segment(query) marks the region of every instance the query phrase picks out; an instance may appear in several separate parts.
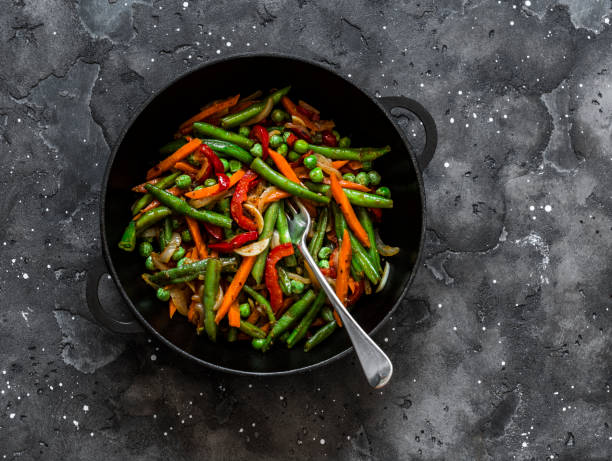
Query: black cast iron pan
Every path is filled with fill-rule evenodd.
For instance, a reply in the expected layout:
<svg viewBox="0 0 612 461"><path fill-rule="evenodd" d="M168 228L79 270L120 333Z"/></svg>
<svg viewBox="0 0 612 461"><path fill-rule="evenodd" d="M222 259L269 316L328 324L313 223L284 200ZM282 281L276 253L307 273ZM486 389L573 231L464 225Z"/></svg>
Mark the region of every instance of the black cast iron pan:
<svg viewBox="0 0 612 461"><path fill-rule="evenodd" d="M147 169L158 161L157 149L172 138L177 126L196 112L207 101L238 93L245 95L257 90L292 85L291 94L310 103L335 122L341 134L350 136L354 146L390 145L393 151L375 162L375 169L381 173L384 185L391 188L395 208L384 211L381 235L384 242L401 248L400 253L391 259L392 268L386 288L380 293L362 298L354 309L354 315L366 332L374 333L395 310L408 289L420 260L425 228L425 199L421 173L433 156L437 142L436 128L432 117L419 103L404 97L373 98L333 70L301 58L275 54L251 54L231 57L210 62L176 80L153 97L134 118L118 141L108 161L101 189L101 235L103 258L99 258L88 271L87 302L94 317L113 332L126 333L142 331L142 325L152 335L178 353L209 367L238 374L269 375L291 374L326 364L347 354L351 349L348 337L340 330L312 351L305 353L298 347L293 350L277 347L264 354L251 348L248 343L212 343L202 336L197 336L195 328L180 316L168 319L167 304L157 300L153 292L141 279L143 261L134 254L126 253L116 247L126 224L131 218L130 206L134 199L130 187L141 182ZM129 321L116 320L103 309L98 299L98 283L103 273L109 273L136 319ZM411 112L422 122L426 134L425 147L417 159L391 113L397 109Z"/></svg>

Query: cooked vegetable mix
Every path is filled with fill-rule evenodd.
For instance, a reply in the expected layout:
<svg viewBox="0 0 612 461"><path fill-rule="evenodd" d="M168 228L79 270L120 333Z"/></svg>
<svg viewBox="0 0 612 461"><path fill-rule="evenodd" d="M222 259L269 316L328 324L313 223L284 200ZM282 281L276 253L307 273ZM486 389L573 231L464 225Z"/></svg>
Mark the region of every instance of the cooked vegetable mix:
<svg viewBox="0 0 612 461"><path fill-rule="evenodd" d="M144 260L143 280L155 290L155 297L168 304L170 319L178 312L212 341L248 341L253 348L264 352L277 343L292 349L302 341L304 352L316 347L342 325L291 238L285 201L300 198L313 220L307 240L308 249L341 300L350 308L364 295L382 290L389 274L389 262L384 259L400 251L382 243L375 227L381 221L382 209L394 207L390 191L372 163L390 151L390 146L375 148L351 147L351 139L335 130L334 121L322 119L319 111L303 101L294 102L289 95L290 86L265 94L259 91L243 99L238 95L209 103L179 127L175 139L159 148L160 161L146 172L145 181L131 189L137 196L130 210L132 216L118 245L121 250L138 253Z"/></svg>

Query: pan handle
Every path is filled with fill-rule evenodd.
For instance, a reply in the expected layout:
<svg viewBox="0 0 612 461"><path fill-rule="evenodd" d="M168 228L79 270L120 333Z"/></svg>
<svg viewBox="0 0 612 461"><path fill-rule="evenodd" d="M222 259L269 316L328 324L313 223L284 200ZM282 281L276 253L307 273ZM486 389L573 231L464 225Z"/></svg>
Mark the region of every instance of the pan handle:
<svg viewBox="0 0 612 461"><path fill-rule="evenodd" d="M136 319L127 321L116 319L109 315L101 305L98 295L98 290L100 279L103 275L109 273L103 258L97 258L89 268L87 272L86 289L86 301L89 309L95 320L111 331L117 333L142 333L143 329Z"/></svg>
<svg viewBox="0 0 612 461"><path fill-rule="evenodd" d="M437 145L437 129L433 118L429 112L418 102L409 98L401 96L395 96L391 97L385 97L381 98L381 102L391 116L393 109L404 109L413 113L420 120L424 127L426 136L425 145L422 152L417 156L419 165L422 171L426 168L432 159Z"/></svg>

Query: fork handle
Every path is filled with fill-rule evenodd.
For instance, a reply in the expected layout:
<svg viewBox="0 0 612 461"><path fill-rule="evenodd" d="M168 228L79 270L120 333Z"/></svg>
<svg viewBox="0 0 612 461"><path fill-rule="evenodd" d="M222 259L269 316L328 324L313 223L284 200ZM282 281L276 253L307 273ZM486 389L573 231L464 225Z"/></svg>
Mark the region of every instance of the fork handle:
<svg viewBox="0 0 612 461"><path fill-rule="evenodd" d="M304 258L314 274L321 287L325 292L339 316L350 338L363 370L370 385L375 388L380 388L387 384L392 375L393 367L389 358L358 324L340 300L318 267L307 248L303 240L298 246Z"/></svg>

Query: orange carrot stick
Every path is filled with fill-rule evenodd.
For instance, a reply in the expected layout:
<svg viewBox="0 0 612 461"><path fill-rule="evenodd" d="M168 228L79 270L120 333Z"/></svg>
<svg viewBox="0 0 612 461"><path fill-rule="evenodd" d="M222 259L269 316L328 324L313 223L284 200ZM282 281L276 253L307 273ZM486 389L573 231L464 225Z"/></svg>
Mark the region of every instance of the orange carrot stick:
<svg viewBox="0 0 612 461"><path fill-rule="evenodd" d="M200 145L202 141L198 138L194 138L184 145L171 155L163 160L147 172L146 179L149 180L154 178L173 167L178 161L182 160L195 151Z"/></svg>
<svg viewBox="0 0 612 461"><path fill-rule="evenodd" d="M283 156L277 152L269 148L269 154L272 159L281 173L285 176L291 181L299 184L300 182L295 172Z"/></svg>
<svg viewBox="0 0 612 461"><path fill-rule="evenodd" d="M359 221L341 186L339 181L335 175L330 176L331 187L331 191L334 198L339 205L342 212L346 219L348 225L358 239L365 247L369 248L370 244L367 233Z"/></svg>
<svg viewBox="0 0 612 461"><path fill-rule="evenodd" d="M172 299L170 299L169 302L169 316L171 320L173 316L177 309L177 308Z"/></svg>
<svg viewBox="0 0 612 461"><path fill-rule="evenodd" d="M180 161L182 162L177 162L173 167L188 174L193 175L198 174L199 170L188 163Z"/></svg>
<svg viewBox="0 0 612 461"><path fill-rule="evenodd" d="M360 161L353 160L348 162L348 167L353 170L358 170L362 168L363 167L363 163Z"/></svg>
<svg viewBox="0 0 612 461"><path fill-rule="evenodd" d="M345 180L339 180L340 186L343 188L351 189L365 192L369 192L372 190L371 189L364 185L357 183ZM330 184L330 182L329 178L324 178L323 183L326 184Z"/></svg>
<svg viewBox="0 0 612 461"><path fill-rule="evenodd" d="M340 169L341 168L349 162L348 160L339 160L335 161L332 161L332 167L336 169Z"/></svg>
<svg viewBox="0 0 612 461"><path fill-rule="evenodd" d="M232 327L240 327L240 314L239 305L237 301L236 301L231 304L229 311L228 316L229 325Z"/></svg>
<svg viewBox="0 0 612 461"><path fill-rule="evenodd" d="M349 234L347 229L345 229L343 235L342 242L340 248L338 262L338 272L336 280L335 293L344 305L348 291L348 290L351 256L351 247ZM339 326L341 327L342 323L335 310L334 312L334 316Z"/></svg>
<svg viewBox="0 0 612 461"><path fill-rule="evenodd" d="M215 322L218 324L225 316L230 308L231 304L235 302L242 288L248 277L255 262L256 256L248 256L243 258L240 266L224 295L222 302L215 317Z"/></svg>
<svg viewBox="0 0 612 461"><path fill-rule="evenodd" d="M291 197L291 194L285 191L278 189L269 193L264 197L260 197L260 205L262 206L268 203L270 203L278 201L285 198Z"/></svg>
<svg viewBox="0 0 612 461"><path fill-rule="evenodd" d="M187 193L185 196L191 199L199 199L215 195L220 192L220 188L219 184L215 184L215 185ZM237 170L234 174L230 176L230 187L234 186L244 175L246 173L242 170Z"/></svg>
<svg viewBox="0 0 612 461"><path fill-rule="evenodd" d="M196 247L199 259L207 258L208 254L206 247L201 235L199 225L197 221L193 218L189 217L185 217L188 227Z"/></svg>
<svg viewBox="0 0 612 461"><path fill-rule="evenodd" d="M189 132L191 130L193 123L200 121L217 113L225 109L231 108L233 106L238 102L240 96L239 94L225 100L213 103L209 106L202 109L203 110L179 126L179 130L183 133Z"/></svg>
<svg viewBox="0 0 612 461"><path fill-rule="evenodd" d="M306 116L298 111L296 106L287 96L283 96L281 100L282 104L290 115L298 117L303 121L305 126L312 131L317 131L317 126Z"/></svg>

